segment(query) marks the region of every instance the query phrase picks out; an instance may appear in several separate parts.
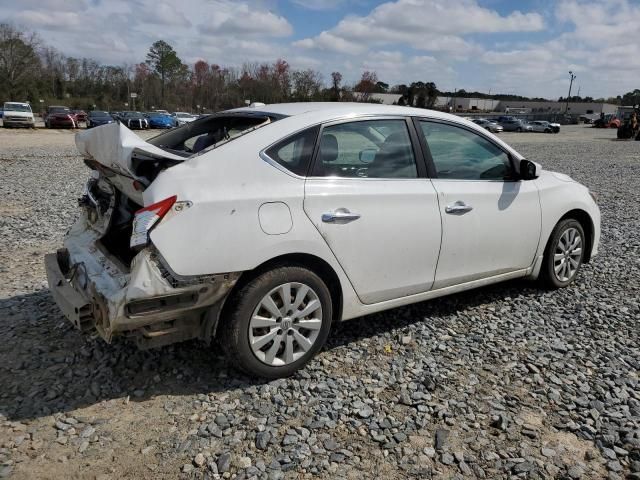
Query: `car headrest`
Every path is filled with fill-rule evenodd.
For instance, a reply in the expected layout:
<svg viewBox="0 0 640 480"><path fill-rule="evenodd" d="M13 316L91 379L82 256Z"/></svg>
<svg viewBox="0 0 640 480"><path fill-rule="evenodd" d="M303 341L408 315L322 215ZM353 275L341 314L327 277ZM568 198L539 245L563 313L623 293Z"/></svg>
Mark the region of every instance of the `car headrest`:
<svg viewBox="0 0 640 480"><path fill-rule="evenodd" d="M338 142L336 136L332 134L326 134L322 136L320 147L320 151L322 163L327 163L334 162L338 157Z"/></svg>

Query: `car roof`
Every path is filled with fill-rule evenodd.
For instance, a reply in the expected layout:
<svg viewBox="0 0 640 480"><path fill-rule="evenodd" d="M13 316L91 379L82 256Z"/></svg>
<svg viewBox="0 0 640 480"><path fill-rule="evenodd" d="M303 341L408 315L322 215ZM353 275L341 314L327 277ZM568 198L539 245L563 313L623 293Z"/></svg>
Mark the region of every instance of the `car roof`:
<svg viewBox="0 0 640 480"><path fill-rule="evenodd" d="M460 117L446 113L437 111L403 106L368 103L344 102L301 102L295 103L272 104L244 107L231 110L227 112L239 112L273 114L277 116L296 116L315 112L317 118L325 121L334 118L343 118L351 115L355 116L364 115L389 115L422 116L445 119L455 119L459 121Z"/></svg>

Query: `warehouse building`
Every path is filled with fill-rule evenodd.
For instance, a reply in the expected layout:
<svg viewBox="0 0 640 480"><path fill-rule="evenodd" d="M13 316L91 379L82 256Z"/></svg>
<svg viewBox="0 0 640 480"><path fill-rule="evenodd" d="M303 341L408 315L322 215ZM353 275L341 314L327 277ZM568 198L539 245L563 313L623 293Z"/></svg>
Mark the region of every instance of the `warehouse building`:
<svg viewBox="0 0 640 480"><path fill-rule="evenodd" d="M501 112L515 114L562 114L566 112L573 115L586 115L615 114L618 108L615 104L604 103L570 102L567 107L566 102L548 101L509 101L486 98L471 98L438 96L435 103L434 108L441 110L469 112L475 111L482 112ZM400 104L401 94L374 93L369 95L370 100L389 105L395 105ZM355 92L356 99L362 98L362 94Z"/></svg>

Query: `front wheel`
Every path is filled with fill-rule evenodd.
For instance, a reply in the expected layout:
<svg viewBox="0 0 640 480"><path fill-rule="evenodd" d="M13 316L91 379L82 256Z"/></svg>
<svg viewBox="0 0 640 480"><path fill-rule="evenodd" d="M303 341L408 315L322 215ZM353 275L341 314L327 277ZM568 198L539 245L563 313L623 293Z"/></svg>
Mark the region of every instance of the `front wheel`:
<svg viewBox="0 0 640 480"><path fill-rule="evenodd" d="M576 219L565 219L558 223L553 231L549 241L545 250L541 274L541 279L545 285L551 288L562 288L567 286L574 281L583 262L586 243L584 231L582 226Z"/></svg>
<svg viewBox="0 0 640 480"><path fill-rule="evenodd" d="M228 318L224 318L221 333L222 345L227 349L231 362L250 375L272 379L289 376L302 367L321 349L329 333L333 312L330 292L320 277L306 268L295 266L283 266L259 275L237 291L229 301Z"/></svg>

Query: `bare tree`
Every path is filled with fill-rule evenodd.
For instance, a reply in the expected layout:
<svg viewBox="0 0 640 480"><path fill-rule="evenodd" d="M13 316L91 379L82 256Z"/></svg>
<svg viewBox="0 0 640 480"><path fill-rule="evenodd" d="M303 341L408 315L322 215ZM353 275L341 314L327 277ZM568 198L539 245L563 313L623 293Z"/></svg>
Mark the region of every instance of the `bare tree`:
<svg viewBox="0 0 640 480"><path fill-rule="evenodd" d="M311 69L301 70L294 71L292 75L293 83L293 95L296 100L307 101L318 97L322 86L322 77L320 73Z"/></svg>
<svg viewBox="0 0 640 480"><path fill-rule="evenodd" d="M332 81L332 101L340 101L340 94L342 78L342 73L335 71L331 73Z"/></svg>
<svg viewBox="0 0 640 480"><path fill-rule="evenodd" d="M0 92L9 99L16 98L26 94L26 82L32 79L34 74L39 69L39 59L37 53L39 41L34 33L26 35L11 25L3 22L0 26Z"/></svg>
<svg viewBox="0 0 640 480"><path fill-rule="evenodd" d="M378 82L378 78L376 72L366 71L362 74L360 81L354 86L354 90L360 93L360 100L366 102L368 101L372 93L376 92L376 85Z"/></svg>

